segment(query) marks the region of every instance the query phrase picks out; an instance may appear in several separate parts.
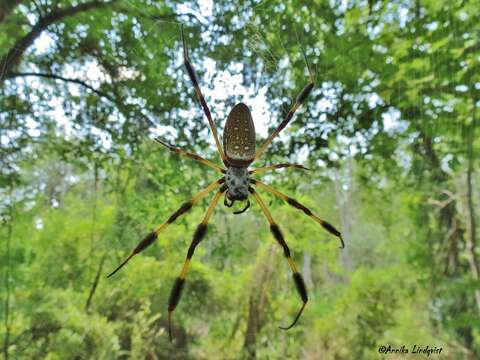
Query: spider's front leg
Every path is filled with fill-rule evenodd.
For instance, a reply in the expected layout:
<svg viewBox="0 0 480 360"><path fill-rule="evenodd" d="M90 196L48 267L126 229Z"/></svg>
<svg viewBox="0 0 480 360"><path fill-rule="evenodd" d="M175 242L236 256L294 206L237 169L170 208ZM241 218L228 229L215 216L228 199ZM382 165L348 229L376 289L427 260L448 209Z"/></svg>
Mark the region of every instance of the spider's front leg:
<svg viewBox="0 0 480 360"><path fill-rule="evenodd" d="M315 77L308 63L305 53L303 53L304 58L309 72L309 82L301 91L297 96L293 105L282 122L279 125L261 146L257 151L255 155L255 160L258 160L272 142L277 135L285 128L292 119L295 113L301 105L305 102L315 85Z"/></svg>
<svg viewBox="0 0 480 360"><path fill-rule="evenodd" d="M293 274L293 278L298 292L301 298L303 303L293 322L289 326L285 327L279 327L283 330L287 330L291 328L296 324L302 313L308 301L307 289L303 278L290 254L290 250L279 227L275 222L270 212L263 201L258 193L251 187L249 187L249 191L255 198L257 202L260 206L270 225L270 229L272 233L276 240L283 249L285 257L286 257Z"/></svg>
<svg viewBox="0 0 480 360"><path fill-rule="evenodd" d="M195 92L209 123L216 145L217 149L224 164L226 164L226 157L224 153L223 149L220 143L218 135L216 126L212 118L210 110L207 104L201 91L197 77L194 70L193 66L190 61L187 47L184 35L183 26L182 23L181 29L181 33L183 46L183 50L184 64L187 70L187 72L194 88Z"/></svg>
<svg viewBox="0 0 480 360"><path fill-rule="evenodd" d="M186 258L180 274L176 280L170 294L168 308L168 317L169 337L171 342L173 341L171 324L172 322L172 314L179 302L185 282L186 277L190 261L193 256L196 247L203 239L206 233L209 220L213 212L213 211L222 195L226 190L225 184L215 195L210 204L202 221L198 226L194 234L193 239L188 250Z"/></svg>

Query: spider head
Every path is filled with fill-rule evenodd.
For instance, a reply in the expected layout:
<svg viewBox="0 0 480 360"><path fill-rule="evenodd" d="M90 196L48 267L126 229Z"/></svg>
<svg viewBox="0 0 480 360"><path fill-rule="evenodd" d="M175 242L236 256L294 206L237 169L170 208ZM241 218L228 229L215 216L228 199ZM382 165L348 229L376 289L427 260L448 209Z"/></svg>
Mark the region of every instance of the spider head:
<svg viewBox="0 0 480 360"><path fill-rule="evenodd" d="M233 191L228 190L227 192L227 196L229 200L236 201L242 201L247 200L248 196L248 189L246 193L240 188L238 188Z"/></svg>
<svg viewBox="0 0 480 360"><path fill-rule="evenodd" d="M249 194L248 188L250 183L249 174L247 168L228 167L226 177L227 192L226 194L229 200L242 201L247 199Z"/></svg>

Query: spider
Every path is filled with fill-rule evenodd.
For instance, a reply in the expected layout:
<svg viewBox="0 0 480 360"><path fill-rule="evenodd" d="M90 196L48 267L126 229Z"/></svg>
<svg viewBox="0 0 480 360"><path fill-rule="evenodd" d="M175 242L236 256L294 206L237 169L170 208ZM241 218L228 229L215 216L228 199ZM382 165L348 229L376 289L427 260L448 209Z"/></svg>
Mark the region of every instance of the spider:
<svg viewBox="0 0 480 360"><path fill-rule="evenodd" d="M223 134L223 148L220 143L216 127L207 104L202 94L196 74L190 61L182 25L181 32L184 64L197 97L206 116L220 156L226 169L198 155L170 145L157 138L154 140L169 150L191 158L221 173L222 177L212 183L183 204L162 224L150 233L138 244L127 258L113 271L106 277L111 277L127 263L130 259L150 246L167 227L211 192L217 190L207 209L205 216L195 231L186 258L179 276L175 281L169 297L168 308L168 318L169 338L172 342L172 315L180 300L190 262L197 245L202 241L206 233L209 220L222 195L224 196L224 205L231 208L236 201L247 201L246 205L242 210L233 212L240 215L250 207L249 195L253 196L263 212L270 226L271 233L282 248L285 256L291 269L296 287L302 301L302 305L291 325L279 329L287 330L293 327L300 317L308 301L307 289L303 278L291 256L290 251L283 234L255 187L257 187L282 199L295 208L301 211L318 223L329 232L339 238L341 243L340 249L344 247L344 242L340 233L334 226L317 216L308 208L296 200L260 181L250 176L275 169L292 167L305 170L309 169L299 164L282 163L249 170L250 164L259 159L276 136L287 126L296 111L307 98L314 86L314 77L304 52L303 54L309 73L309 82L297 96L294 104L284 119L257 151L256 149L254 124L250 110L244 103L239 103L234 106L227 117Z"/></svg>

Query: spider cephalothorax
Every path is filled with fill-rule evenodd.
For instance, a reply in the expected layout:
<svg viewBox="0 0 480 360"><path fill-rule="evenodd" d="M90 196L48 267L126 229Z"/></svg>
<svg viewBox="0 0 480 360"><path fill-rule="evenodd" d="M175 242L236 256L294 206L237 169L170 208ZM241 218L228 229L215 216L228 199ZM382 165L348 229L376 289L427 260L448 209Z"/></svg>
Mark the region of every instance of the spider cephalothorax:
<svg viewBox="0 0 480 360"><path fill-rule="evenodd" d="M225 178L227 187L226 195L229 200L236 201L236 200L241 201L248 199L249 191L250 179L247 167L228 167Z"/></svg>
<svg viewBox="0 0 480 360"><path fill-rule="evenodd" d="M259 158L273 140L288 124L296 111L307 98L314 86L314 78L304 54L305 61L310 74L310 81L297 96L294 104L284 119L257 151L255 147L255 129L251 113L247 106L242 103L235 105L229 114L224 128L223 141L223 149L219 140L216 127L207 104L203 96L195 73L188 56L188 51L184 39L182 26L182 35L184 63L193 86L210 126L218 152L226 168L220 166L195 154L170 145L159 139L154 139L171 151L176 152L191 158L221 173L222 177L209 185L188 201L184 203L162 224L143 239L132 252L108 277L112 276L134 256L142 251L154 242L160 233L180 216L187 212L197 203L211 192L217 190L210 204L202 221L198 226L193 236L181 273L175 282L170 295L168 307L168 319L170 340L172 340L171 321L172 314L179 302L190 262L196 247L203 239L206 233L209 220L222 195L226 206L231 207L235 201L247 201L246 207L240 211L233 212L239 214L247 210L250 205L248 198L251 194L261 208L270 225L271 232L277 242L282 248L291 269L295 284L303 303L293 322L289 327L280 327L285 330L294 326L301 315L308 299L305 283L294 261L291 256L289 248L278 225L274 220L270 212L255 188L257 187L284 200L293 207L301 211L340 239L342 248L344 246L342 235L331 224L318 217L308 208L296 200L280 192L258 180L250 177L251 175L279 168L290 167L309 170L301 165L284 163L248 170L249 165Z"/></svg>

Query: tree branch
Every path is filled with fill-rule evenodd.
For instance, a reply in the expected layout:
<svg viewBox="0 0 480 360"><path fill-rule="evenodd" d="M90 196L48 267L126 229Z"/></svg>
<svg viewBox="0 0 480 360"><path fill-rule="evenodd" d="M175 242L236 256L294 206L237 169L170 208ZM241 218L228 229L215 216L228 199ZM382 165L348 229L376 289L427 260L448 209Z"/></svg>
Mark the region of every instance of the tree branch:
<svg viewBox="0 0 480 360"><path fill-rule="evenodd" d="M67 17L93 9L112 5L116 0L106 2L94 0L93 1L62 9L56 9L44 16L40 18L38 22L31 29L29 33L17 40L7 54L0 59L0 85L4 80L20 63L21 58L25 52L41 34L45 30L51 25Z"/></svg>
<svg viewBox="0 0 480 360"><path fill-rule="evenodd" d="M29 76L46 78L65 81L66 82L74 83L86 88L90 90L98 95L107 99L114 102L114 98L106 93L96 89L92 86L81 80L73 78L69 78L58 75L46 73L23 72L25 73L10 73L5 77L8 79L19 77L29 77Z"/></svg>
<svg viewBox="0 0 480 360"><path fill-rule="evenodd" d="M84 81L77 79L73 78L69 78L58 75L46 73L25 72L23 73L10 73L7 78L9 79L17 77L27 77L29 76L40 77L63 81L77 84L90 90L101 97L105 98L114 104L117 108L122 101L120 96L111 95L105 92L96 89ZM150 126L155 126L156 124L148 116L144 115L141 111L137 111L136 115L140 117Z"/></svg>

